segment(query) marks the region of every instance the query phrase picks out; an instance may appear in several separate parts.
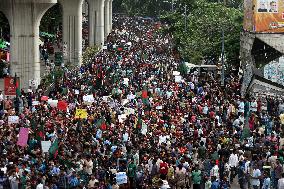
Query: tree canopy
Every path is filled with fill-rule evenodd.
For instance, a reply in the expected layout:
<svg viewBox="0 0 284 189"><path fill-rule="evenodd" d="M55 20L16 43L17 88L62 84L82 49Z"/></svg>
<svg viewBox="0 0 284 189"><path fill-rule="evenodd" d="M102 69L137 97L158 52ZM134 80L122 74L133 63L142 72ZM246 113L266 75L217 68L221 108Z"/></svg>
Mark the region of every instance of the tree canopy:
<svg viewBox="0 0 284 189"><path fill-rule="evenodd" d="M176 40L176 45L185 60L195 64L199 64L203 61L212 63L216 63L221 55L222 31L223 29L225 36L225 55L228 64L239 64L240 34L243 21L242 4L242 0L167 0L115 0L114 2L117 7L116 12L120 13L124 13L128 15L147 16L160 17L170 22L170 28L165 32L171 32ZM185 8L187 10L185 16ZM172 7L174 10L172 13Z"/></svg>
<svg viewBox="0 0 284 189"><path fill-rule="evenodd" d="M176 40L177 45L184 58L188 61L195 64L199 64L203 61L215 63L217 62L221 54L222 32L223 29L225 35L224 39L225 43L225 53L228 63L234 64L239 62L239 52L240 46L239 42L242 25L243 14L239 9L228 7L221 3L210 2L203 0L198 0L191 4L189 13L185 16L179 12L168 14L164 16L170 23L170 28L168 32L172 32Z"/></svg>

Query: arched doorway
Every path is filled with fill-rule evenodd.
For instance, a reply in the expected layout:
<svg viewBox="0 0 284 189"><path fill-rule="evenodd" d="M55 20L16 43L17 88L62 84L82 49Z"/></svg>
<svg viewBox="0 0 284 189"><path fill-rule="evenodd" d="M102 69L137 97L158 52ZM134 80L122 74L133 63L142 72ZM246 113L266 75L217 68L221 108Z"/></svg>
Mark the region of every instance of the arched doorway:
<svg viewBox="0 0 284 189"><path fill-rule="evenodd" d="M52 69L55 65L60 66L63 61L63 50L62 40L63 36L62 32L63 14L63 9L61 4L59 3L58 3L49 8L43 16L40 23L40 45L39 50L40 48L41 66L41 77L45 77L46 76L52 72Z"/></svg>
<svg viewBox="0 0 284 189"><path fill-rule="evenodd" d="M9 75L10 61L10 29L9 22L5 15L0 11L0 79L1 79Z"/></svg>

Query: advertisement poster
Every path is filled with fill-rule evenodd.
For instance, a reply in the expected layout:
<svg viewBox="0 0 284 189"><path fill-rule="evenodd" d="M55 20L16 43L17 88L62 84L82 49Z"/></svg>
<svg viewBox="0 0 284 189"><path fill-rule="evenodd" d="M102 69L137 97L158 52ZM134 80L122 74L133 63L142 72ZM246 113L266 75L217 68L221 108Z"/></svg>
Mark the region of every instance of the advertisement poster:
<svg viewBox="0 0 284 189"><path fill-rule="evenodd" d="M280 33L284 32L284 0L245 0L244 3L244 29L250 31L262 33Z"/></svg>
<svg viewBox="0 0 284 189"><path fill-rule="evenodd" d="M16 79L13 77L5 77L4 80L4 94L10 96L16 96L16 86L14 80Z"/></svg>

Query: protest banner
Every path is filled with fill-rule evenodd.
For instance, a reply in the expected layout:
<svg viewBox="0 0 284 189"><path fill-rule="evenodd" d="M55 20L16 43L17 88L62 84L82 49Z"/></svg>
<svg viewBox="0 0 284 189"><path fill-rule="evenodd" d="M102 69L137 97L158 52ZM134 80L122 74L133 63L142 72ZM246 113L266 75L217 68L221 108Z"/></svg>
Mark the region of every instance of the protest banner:
<svg viewBox="0 0 284 189"><path fill-rule="evenodd" d="M57 107L58 101L59 100L56 100L48 99L48 104L52 107Z"/></svg>
<svg viewBox="0 0 284 189"><path fill-rule="evenodd" d="M45 153L49 152L50 147L51 145L51 141L41 141L42 152Z"/></svg>
<svg viewBox="0 0 284 189"><path fill-rule="evenodd" d="M32 104L34 106L36 106L40 104L40 102L38 101L33 101Z"/></svg>
<svg viewBox="0 0 284 189"><path fill-rule="evenodd" d="M179 76L180 74L181 73L177 71L173 71L173 75L175 76Z"/></svg>
<svg viewBox="0 0 284 189"><path fill-rule="evenodd" d="M67 111L68 105L69 104L65 101L58 101L57 108L62 111Z"/></svg>
<svg viewBox="0 0 284 189"><path fill-rule="evenodd" d="M17 116L9 116L8 119L8 124L15 124L19 123L19 117Z"/></svg>
<svg viewBox="0 0 284 189"><path fill-rule="evenodd" d="M116 173L116 183L119 185L126 184L127 182L127 176L126 172L118 172L120 173Z"/></svg>
<svg viewBox="0 0 284 189"><path fill-rule="evenodd" d="M29 130L28 128L21 127L20 129L17 145L18 145L22 147L25 147L27 145Z"/></svg>
<svg viewBox="0 0 284 189"><path fill-rule="evenodd" d="M86 109L76 109L76 111L75 118L80 119L86 119L88 116L88 114Z"/></svg>
<svg viewBox="0 0 284 189"><path fill-rule="evenodd" d="M5 77L4 80L4 94L7 96L16 96L16 87L14 79L16 78L10 77Z"/></svg>
<svg viewBox="0 0 284 189"><path fill-rule="evenodd" d="M89 104L91 104L95 101L93 95L87 95L83 96L83 99L84 103Z"/></svg>
<svg viewBox="0 0 284 189"><path fill-rule="evenodd" d="M175 81L176 83L180 83L182 80L182 76L178 75L176 76L175 77Z"/></svg>

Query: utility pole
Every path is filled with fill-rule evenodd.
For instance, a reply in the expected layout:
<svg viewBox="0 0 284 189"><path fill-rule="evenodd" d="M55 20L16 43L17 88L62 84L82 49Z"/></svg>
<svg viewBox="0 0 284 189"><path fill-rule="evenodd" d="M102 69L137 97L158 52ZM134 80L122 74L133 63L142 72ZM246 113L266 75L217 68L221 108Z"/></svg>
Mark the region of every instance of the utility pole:
<svg viewBox="0 0 284 189"><path fill-rule="evenodd" d="M187 32L187 5L185 5L185 32Z"/></svg>
<svg viewBox="0 0 284 189"><path fill-rule="evenodd" d="M224 71L225 73L224 62L224 49L225 51L224 46L224 30L222 27L222 49L221 58L222 66L221 81L221 86L224 87L225 83L225 74Z"/></svg>
<svg viewBox="0 0 284 189"><path fill-rule="evenodd" d="M174 0L172 0L171 3L171 12L174 12Z"/></svg>

